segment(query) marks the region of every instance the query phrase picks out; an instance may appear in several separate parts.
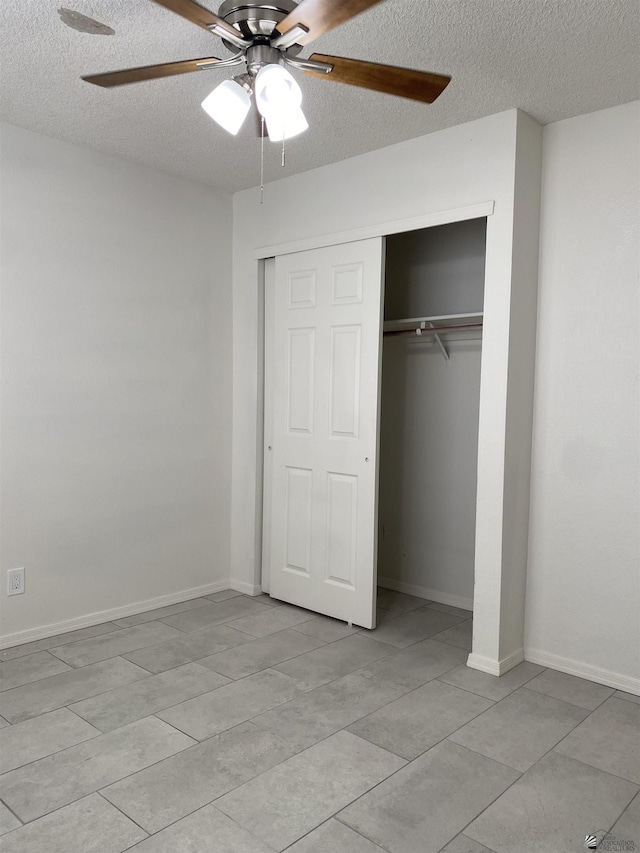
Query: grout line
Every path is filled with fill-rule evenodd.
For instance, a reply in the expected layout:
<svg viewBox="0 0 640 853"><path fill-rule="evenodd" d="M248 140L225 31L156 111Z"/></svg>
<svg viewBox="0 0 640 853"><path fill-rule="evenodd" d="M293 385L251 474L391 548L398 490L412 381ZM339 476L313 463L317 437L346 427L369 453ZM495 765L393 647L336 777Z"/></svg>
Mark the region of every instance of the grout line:
<svg viewBox="0 0 640 853"><path fill-rule="evenodd" d="M335 820L348 829L367 841L377 845L380 849L389 853L388 848L382 846L373 841L362 833L352 828L336 817L337 813L335 813L297 839L285 848L281 853L285 853L292 850L294 846L306 838L312 833L329 823L331 820ZM339 851L339 853L346 853L346 851Z"/></svg>
<svg viewBox="0 0 640 853"><path fill-rule="evenodd" d="M526 688L531 693L535 693L539 695L545 696L556 701L561 702L579 710L587 712L587 717L583 718L585 719L589 716L610 698L611 698L611 695L602 700L595 708L591 709L585 707L569 701L565 699L561 699L548 693L528 687L529 682L527 682L516 689Z"/></svg>
<svg viewBox="0 0 640 853"><path fill-rule="evenodd" d="M520 685L514 688L505 695L497 699L493 699L475 691L468 687L464 687L460 685L456 684L451 684L443 680L442 681L442 676L455 669L460 667L453 667L452 669L436 677L437 680L441 680L443 684L444 683L458 688L474 695L480 696L496 703L500 702L507 698L519 689L526 686L529 682L538 676L543 674L546 668L541 671L543 672L536 673ZM495 678L495 676L491 676L486 673L481 673L486 675L491 678ZM462 664L461 665L466 668L466 665ZM520 664L516 665L520 667Z"/></svg>
<svg viewBox="0 0 640 853"><path fill-rule="evenodd" d="M94 793L110 806L115 809L136 826L144 832L147 839L151 834L133 818L101 794L100 789L92 793ZM142 839L134 844L140 843L146 839ZM135 845L130 845L129 849Z"/></svg>
<svg viewBox="0 0 640 853"><path fill-rule="evenodd" d="M388 847L386 847L357 830L356 830L342 819L340 817L340 812L336 812L332 817L342 825L348 829L356 833L371 843L377 845L382 850L387 852L385 853L391 853ZM363 796L371 792L368 790ZM352 801L357 803L357 800ZM348 804L352 805L353 803Z"/></svg>
<svg viewBox="0 0 640 853"><path fill-rule="evenodd" d="M19 821L21 827L16 827L15 829L19 829L19 828L26 825L25 823L15 812L7 803L4 799L0 799L0 803ZM1 839L4 836L0 836ZM0 844L2 843L0 839Z"/></svg>

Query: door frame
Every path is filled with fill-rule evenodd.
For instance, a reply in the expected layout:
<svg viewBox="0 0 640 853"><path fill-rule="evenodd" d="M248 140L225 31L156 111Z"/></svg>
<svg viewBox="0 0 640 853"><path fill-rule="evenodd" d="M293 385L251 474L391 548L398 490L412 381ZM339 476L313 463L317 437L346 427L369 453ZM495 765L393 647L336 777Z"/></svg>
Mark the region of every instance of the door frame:
<svg viewBox="0 0 640 853"><path fill-rule="evenodd" d="M270 580L270 536L268 520L264 518L265 510L270 510L266 496L271 486L271 472L269 466L269 455L265 453L266 422L270 415L268 379L266 372L266 351L271 342L269 338L269 325L272 319L272 309L267 292L269 288L273 297L275 282L275 257L282 255L374 238L384 238L390 235L479 218L488 218L493 215L495 206L493 200L463 207L401 220L396 220L362 228L296 241L259 248L254 251L254 258L257 262L259 315L258 332L258 372L259 414L256 471L256 518L258 537L256 545L256 591L269 592ZM383 312L380 314L380 334L382 334ZM383 279L382 294L383 299L385 283ZM485 294L487 272L485 266Z"/></svg>

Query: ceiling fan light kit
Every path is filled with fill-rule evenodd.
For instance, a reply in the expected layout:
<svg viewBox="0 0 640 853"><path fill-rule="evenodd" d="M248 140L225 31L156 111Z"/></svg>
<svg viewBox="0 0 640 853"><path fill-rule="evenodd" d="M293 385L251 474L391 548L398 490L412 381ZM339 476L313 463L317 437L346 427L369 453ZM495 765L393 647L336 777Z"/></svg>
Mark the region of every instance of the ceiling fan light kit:
<svg viewBox="0 0 640 853"><path fill-rule="evenodd" d="M245 89L233 80L225 80L214 89L202 102L201 106L209 116L228 132L233 135L237 134L251 108L251 98Z"/></svg>
<svg viewBox="0 0 640 853"><path fill-rule="evenodd" d="M260 113L265 119L270 140L276 142L294 137L308 128L308 124L301 109L302 91L292 75L280 64L269 64L262 67L256 76L254 89L256 105Z"/></svg>
<svg viewBox="0 0 640 853"><path fill-rule="evenodd" d="M237 134L251 107L251 93L272 141L283 141L307 130L308 124L301 107L302 91L285 65L315 77L365 88L431 104L451 82L448 76L334 56L315 54L306 59L298 57L303 46L383 0L272 0L224 0L217 15L193 0L152 0L160 5L218 36L233 55L226 59L210 57L85 76L82 80L107 88L196 71L245 65L247 73L235 79L248 82L242 84L228 79L216 87L202 103L203 109L221 126L231 134Z"/></svg>

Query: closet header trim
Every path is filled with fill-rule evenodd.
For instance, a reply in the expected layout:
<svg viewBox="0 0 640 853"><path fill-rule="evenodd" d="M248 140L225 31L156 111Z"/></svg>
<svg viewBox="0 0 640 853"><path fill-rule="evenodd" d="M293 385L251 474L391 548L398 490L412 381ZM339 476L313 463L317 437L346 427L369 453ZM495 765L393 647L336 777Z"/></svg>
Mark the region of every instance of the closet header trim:
<svg viewBox="0 0 640 853"><path fill-rule="evenodd" d="M367 239L386 236L446 224L489 216L494 213L495 201L486 201L480 203L458 208L430 213L416 217L379 223L351 230L322 235L292 242L257 248L253 250L253 258L257 260L298 252Z"/></svg>

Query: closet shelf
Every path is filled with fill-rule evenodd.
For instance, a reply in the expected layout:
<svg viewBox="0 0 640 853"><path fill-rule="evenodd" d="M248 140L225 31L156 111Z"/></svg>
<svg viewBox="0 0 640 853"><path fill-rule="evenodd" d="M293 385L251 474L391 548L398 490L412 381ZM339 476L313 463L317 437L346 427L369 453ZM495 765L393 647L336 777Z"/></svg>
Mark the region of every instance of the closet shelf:
<svg viewBox="0 0 640 853"><path fill-rule="evenodd" d="M412 335L414 339L428 336L434 339L446 361L450 361L449 353L441 339L441 335L455 333L465 333L481 331L483 320L483 313L441 315L426 317L410 318L384 321L383 326L383 334L389 336Z"/></svg>
<svg viewBox="0 0 640 853"><path fill-rule="evenodd" d="M470 325L481 327L484 313L480 312L473 313L455 314L385 320L383 324L383 332L395 332L412 331L419 329L427 331L431 328L437 330L444 327L448 329L451 327Z"/></svg>

